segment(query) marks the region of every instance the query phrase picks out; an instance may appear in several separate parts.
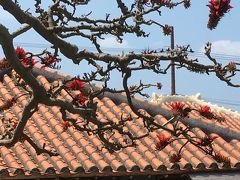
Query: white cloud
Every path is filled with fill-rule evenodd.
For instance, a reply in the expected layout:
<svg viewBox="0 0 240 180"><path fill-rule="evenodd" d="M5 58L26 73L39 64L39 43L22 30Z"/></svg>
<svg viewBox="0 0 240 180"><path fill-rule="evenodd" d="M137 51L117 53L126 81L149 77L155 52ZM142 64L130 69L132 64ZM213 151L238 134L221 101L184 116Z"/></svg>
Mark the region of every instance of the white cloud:
<svg viewBox="0 0 240 180"><path fill-rule="evenodd" d="M215 53L221 54L234 55L238 55L239 57L240 53L240 41L236 41L224 40L220 40L218 41L212 42L212 52Z"/></svg>
<svg viewBox="0 0 240 180"><path fill-rule="evenodd" d="M130 47L128 45L128 41L124 40L123 39L122 43L120 43L115 39L117 38L112 37L108 37L103 40L100 40L99 43L102 48L126 48Z"/></svg>

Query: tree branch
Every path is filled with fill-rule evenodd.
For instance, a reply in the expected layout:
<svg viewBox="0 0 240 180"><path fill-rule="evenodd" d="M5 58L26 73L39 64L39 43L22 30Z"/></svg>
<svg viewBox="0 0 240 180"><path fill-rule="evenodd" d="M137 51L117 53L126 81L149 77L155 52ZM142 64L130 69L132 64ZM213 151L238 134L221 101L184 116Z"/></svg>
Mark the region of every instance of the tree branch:
<svg viewBox="0 0 240 180"><path fill-rule="evenodd" d="M13 39L22 34L26 32L32 28L30 25L24 25L24 26L12 33L11 35Z"/></svg>

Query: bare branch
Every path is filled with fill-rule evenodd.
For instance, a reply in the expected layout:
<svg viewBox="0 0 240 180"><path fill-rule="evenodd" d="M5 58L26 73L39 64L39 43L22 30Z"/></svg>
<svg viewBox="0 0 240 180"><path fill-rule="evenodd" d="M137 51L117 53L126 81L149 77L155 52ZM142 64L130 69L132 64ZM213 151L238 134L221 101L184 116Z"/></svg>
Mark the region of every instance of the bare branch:
<svg viewBox="0 0 240 180"><path fill-rule="evenodd" d="M32 27L28 25L25 25L19 29L11 34L13 39L22 34L26 32L32 28Z"/></svg>

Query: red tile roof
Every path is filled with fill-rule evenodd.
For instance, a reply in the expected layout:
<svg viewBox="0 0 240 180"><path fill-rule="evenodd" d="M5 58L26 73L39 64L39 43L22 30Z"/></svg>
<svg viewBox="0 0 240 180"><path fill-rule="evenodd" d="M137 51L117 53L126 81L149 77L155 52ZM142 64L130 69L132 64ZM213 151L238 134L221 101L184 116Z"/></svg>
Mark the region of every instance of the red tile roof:
<svg viewBox="0 0 240 180"><path fill-rule="evenodd" d="M79 176L114 175L152 173L166 174L177 173L206 171L225 170L240 170L240 138L233 138L240 134L240 114L222 108L218 108L211 105L219 115L226 118L226 122L221 124L202 118L197 114L191 113L188 121L182 123L183 128L187 122L193 127L192 133L196 135L200 135L204 136L206 132L219 135L214 144L214 147L217 151L230 158L232 164L220 164L197 148L189 143L182 152L182 160L178 163L173 164L168 161L169 154L171 154L180 148L184 144L184 140L175 141L161 151L156 151L155 147L156 135L160 130L156 132L152 132L149 136L142 139L137 142L138 146L126 148L112 154L102 147L101 142L97 136L93 135L89 136L86 132L80 132L71 127L64 131L61 125L61 116L58 107L46 107L40 104L38 112L34 113L26 126L25 131L40 147L45 143L48 148L56 150L60 155L51 157L45 154L37 155L34 149L26 142L19 142L12 148L0 147L0 179L3 178L44 176ZM95 100L98 102L98 118L103 119L107 118L117 122L123 114L136 116L131 110L121 97L114 98L113 96L106 97L107 96ZM166 116L168 113L169 103L177 100L168 96L160 105L154 103L146 102L139 100L135 100L135 107L141 107L149 113L154 114L157 121L162 124L167 122ZM0 81L0 104L7 99L22 94L26 91L15 84L17 83L10 77L5 75L2 84ZM27 104L26 96L23 96L18 99L16 104L10 109L0 113L5 119L14 118L18 119L24 106ZM128 122L127 127L132 133L139 134L143 133L141 119L136 119L132 122ZM185 97L179 98L192 107L201 105L200 101L193 101ZM51 85L45 77L40 75L38 79L47 89ZM61 94L63 98L70 98L68 94L62 90ZM122 140L121 135L116 133L113 138ZM0 130L3 131L2 121L0 121ZM223 132L217 132L218 128ZM74 115L73 118L78 118ZM215 126L219 127L214 129Z"/></svg>

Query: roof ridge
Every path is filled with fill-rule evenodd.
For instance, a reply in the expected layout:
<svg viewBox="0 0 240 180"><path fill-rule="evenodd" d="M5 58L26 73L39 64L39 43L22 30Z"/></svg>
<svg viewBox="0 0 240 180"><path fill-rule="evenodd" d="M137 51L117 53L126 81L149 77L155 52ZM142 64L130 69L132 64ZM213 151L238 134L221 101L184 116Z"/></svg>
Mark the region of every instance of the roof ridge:
<svg viewBox="0 0 240 180"><path fill-rule="evenodd" d="M152 98L151 102L155 102L159 103L170 102L178 101L187 102L185 101L195 102L201 105L207 105L211 107L211 109L215 110L215 111L228 113L233 116L237 116L240 117L240 113L239 111L228 108L225 107L218 104L207 101L203 99L201 94L199 93L198 93L195 95L163 95L159 95L155 93L152 93Z"/></svg>

